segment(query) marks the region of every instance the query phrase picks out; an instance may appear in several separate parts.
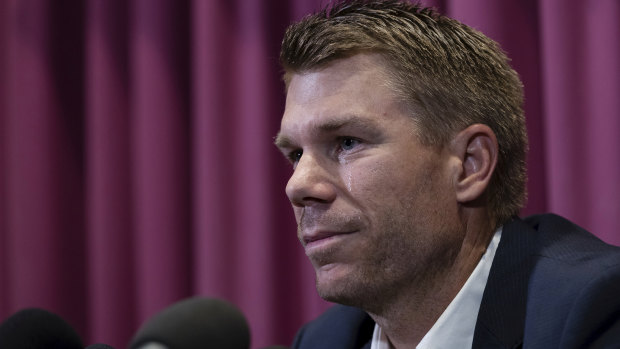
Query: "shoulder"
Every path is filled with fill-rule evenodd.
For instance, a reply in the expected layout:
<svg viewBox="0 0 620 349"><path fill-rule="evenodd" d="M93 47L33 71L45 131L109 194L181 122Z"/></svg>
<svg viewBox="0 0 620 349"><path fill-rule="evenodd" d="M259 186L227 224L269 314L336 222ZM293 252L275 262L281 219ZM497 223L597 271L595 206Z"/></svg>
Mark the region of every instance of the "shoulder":
<svg viewBox="0 0 620 349"><path fill-rule="evenodd" d="M525 218L524 222L536 230L537 247L533 252L536 262L532 271L531 281L557 280L556 282L570 278L569 282L566 286L570 288L579 289L599 278L618 274L620 266L620 247L609 245L579 226L557 215L542 215Z"/></svg>
<svg viewBox="0 0 620 349"><path fill-rule="evenodd" d="M614 259L620 255L620 247L610 245L604 242L583 228L572 222L562 217L552 214L547 214L543 215L535 215L526 218L522 221L537 232L540 256L559 260L567 262L594 262L608 258Z"/></svg>
<svg viewBox="0 0 620 349"><path fill-rule="evenodd" d="M293 348L300 349L322 348L327 349L331 348L346 349L362 348L366 343L370 341L374 327L374 323L370 317L363 311L357 308L340 305L335 305L329 309L315 320L302 327L297 334L294 341Z"/></svg>
<svg viewBox="0 0 620 349"><path fill-rule="evenodd" d="M596 343L603 343L611 338L615 341L620 340L620 296L620 252L620 248L605 243L584 229L561 217L553 215L530 216L523 221L537 231L537 247L534 253L533 264L528 287L527 318L525 330L532 344L565 347L589 347Z"/></svg>

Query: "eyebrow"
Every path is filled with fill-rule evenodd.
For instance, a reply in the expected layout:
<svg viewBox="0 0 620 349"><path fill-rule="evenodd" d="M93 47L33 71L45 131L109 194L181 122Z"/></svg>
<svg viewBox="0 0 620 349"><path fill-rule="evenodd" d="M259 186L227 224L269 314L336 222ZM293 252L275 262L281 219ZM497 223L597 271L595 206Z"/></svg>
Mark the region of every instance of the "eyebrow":
<svg viewBox="0 0 620 349"><path fill-rule="evenodd" d="M282 135L280 131L274 138L274 143L277 147L281 149L294 147L294 143L291 139L286 136Z"/></svg>
<svg viewBox="0 0 620 349"><path fill-rule="evenodd" d="M379 122L374 119L368 118L363 118L357 115L349 115L335 119L328 120L312 127L310 131L315 133L324 132L333 132L346 127L351 127L359 129L372 135L378 133ZM280 131L274 139L274 144L279 148L290 148L295 147L295 142L285 135L284 136Z"/></svg>

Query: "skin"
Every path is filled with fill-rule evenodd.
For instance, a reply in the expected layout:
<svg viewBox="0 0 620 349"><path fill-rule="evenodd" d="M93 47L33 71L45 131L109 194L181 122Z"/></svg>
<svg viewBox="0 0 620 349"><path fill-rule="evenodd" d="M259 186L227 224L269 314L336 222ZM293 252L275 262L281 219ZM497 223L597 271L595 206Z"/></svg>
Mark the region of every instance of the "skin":
<svg viewBox="0 0 620 349"><path fill-rule="evenodd" d="M451 142L441 147L423 145L417 140L415 120L386 84L386 68L379 54L358 54L332 63L320 69L293 74L288 86L286 106L276 144L293 165L294 171L286 187L286 192L292 204L298 225L298 237L315 269L318 293L326 300L359 307L367 311L385 332L394 348L412 348L419 342L458 292L477 264L493 234L493 222L485 206L484 194L496 162L497 144L493 132L484 125L472 125L454 136Z"/></svg>

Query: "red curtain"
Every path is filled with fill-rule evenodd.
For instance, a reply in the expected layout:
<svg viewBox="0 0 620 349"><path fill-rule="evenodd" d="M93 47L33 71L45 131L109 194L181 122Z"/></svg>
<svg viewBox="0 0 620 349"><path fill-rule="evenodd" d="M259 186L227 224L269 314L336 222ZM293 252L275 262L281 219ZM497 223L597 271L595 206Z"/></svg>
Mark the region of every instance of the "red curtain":
<svg viewBox="0 0 620 349"><path fill-rule="evenodd" d="M313 272L295 238L295 223L283 188L291 171L271 142L278 130L284 99L278 63L279 42L288 23L318 8L322 0L87 0L5 0L0 5L0 319L24 307L40 306L62 315L81 333L87 343L104 342L122 348L144 320L177 300L195 295L224 298L240 306L251 326L253 348L274 344L289 344L297 328L329 306L315 295ZM529 200L523 214L548 211L559 213L581 224L608 242L620 244L620 105L620 21L619 1L448 0L425 2L499 40L524 82L530 143L529 168Z"/></svg>

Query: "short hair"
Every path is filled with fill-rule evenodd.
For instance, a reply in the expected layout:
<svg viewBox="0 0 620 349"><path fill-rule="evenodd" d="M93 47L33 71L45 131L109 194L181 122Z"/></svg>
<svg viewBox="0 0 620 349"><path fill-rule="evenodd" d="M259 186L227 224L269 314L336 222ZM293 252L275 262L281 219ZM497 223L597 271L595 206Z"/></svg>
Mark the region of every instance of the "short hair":
<svg viewBox="0 0 620 349"><path fill-rule="evenodd" d="M304 18L288 27L281 46L280 61L284 71L284 80L287 87L292 75L323 68L335 60L349 57L362 52L377 53L384 57L389 75L387 83L411 112L418 129L418 136L424 145L443 146L457 133L472 124L481 123L490 127L496 135L499 147L498 162L487 192L487 203L491 215L498 226L520 211L526 197L526 171L527 135L523 110L523 95L522 84L517 74L509 65L508 59L497 43L479 32L453 19L440 15L433 10L403 1L388 0L382 1L356 0L329 5L319 12Z"/></svg>

